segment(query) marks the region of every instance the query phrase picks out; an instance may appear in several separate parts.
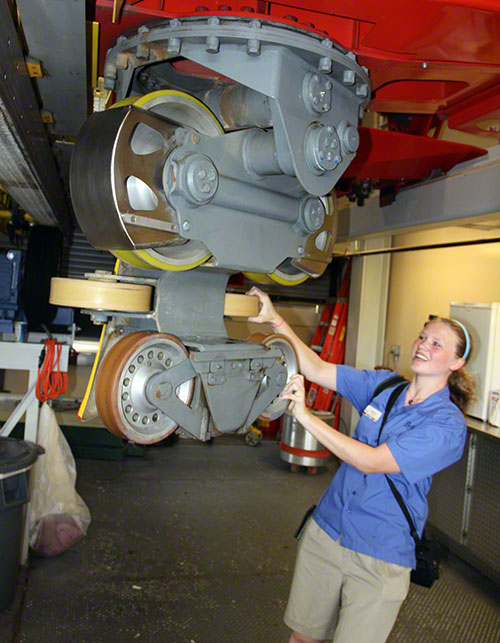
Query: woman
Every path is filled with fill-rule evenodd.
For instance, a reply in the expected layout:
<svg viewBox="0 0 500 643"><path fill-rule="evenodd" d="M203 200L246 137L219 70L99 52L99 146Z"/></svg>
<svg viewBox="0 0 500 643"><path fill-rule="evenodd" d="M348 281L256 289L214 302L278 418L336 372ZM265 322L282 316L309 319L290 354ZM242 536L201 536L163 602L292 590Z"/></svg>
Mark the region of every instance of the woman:
<svg viewBox="0 0 500 643"><path fill-rule="evenodd" d="M260 298L260 314L250 320L269 324L292 342L297 353L301 375L294 375L281 393L281 398L290 400L290 410L303 427L343 461L331 484L321 499L301 539L285 621L293 631L289 643L314 643L332 639L336 643L382 643L387 639L409 587L411 568L415 566L414 543L406 520L384 476L388 473L402 497L421 536L428 512L426 497L433 474L461 459L466 437L466 423L462 412L474 395L473 379L464 369L471 347L470 335L460 322L440 318L427 322L412 348L412 380L398 398L387 419L378 443L378 436L383 414L392 388L385 390L372 399L376 388L395 374L385 370L366 371L325 362L301 341L276 310L266 294L254 286L248 293ZM361 416L352 438L333 429L305 407L304 377L324 387L335 390L350 401Z"/></svg>

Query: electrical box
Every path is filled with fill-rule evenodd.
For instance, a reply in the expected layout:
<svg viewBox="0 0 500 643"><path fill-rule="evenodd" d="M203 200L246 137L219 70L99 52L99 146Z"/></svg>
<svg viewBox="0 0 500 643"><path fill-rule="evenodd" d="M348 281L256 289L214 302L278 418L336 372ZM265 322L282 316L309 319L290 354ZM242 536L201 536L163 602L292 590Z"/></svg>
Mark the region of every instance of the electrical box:
<svg viewBox="0 0 500 643"><path fill-rule="evenodd" d="M476 400L469 408L466 413L483 421L488 421L490 399L492 391L500 389L500 303L481 304L477 303L460 303L450 302L450 318L462 322L470 332L473 343L473 348L470 359L466 368L476 378Z"/></svg>

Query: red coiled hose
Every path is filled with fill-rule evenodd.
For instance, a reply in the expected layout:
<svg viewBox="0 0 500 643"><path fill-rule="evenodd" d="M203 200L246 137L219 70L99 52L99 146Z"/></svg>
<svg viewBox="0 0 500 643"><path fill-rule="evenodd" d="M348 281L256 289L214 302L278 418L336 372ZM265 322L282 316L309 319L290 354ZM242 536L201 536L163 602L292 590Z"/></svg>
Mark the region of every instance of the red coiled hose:
<svg viewBox="0 0 500 643"><path fill-rule="evenodd" d="M38 400L42 402L56 398L65 392L67 387L67 372L60 372L60 358L62 347L62 343L56 343L52 337L45 341L45 346L42 352L41 357L45 354L43 362L39 368L36 389L36 396Z"/></svg>

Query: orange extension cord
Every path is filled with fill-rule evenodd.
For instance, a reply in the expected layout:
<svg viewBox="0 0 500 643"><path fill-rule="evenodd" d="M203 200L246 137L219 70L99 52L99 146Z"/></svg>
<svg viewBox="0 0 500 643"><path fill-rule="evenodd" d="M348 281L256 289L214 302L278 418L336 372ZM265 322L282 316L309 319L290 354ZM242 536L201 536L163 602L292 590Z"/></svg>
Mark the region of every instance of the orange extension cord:
<svg viewBox="0 0 500 643"><path fill-rule="evenodd" d="M36 396L40 402L44 402L50 399L53 399L64 393L67 387L67 373L60 371L60 358L62 347L62 343L56 343L52 337L45 341L45 346L41 354L41 360L43 357L43 363L39 366L36 390Z"/></svg>

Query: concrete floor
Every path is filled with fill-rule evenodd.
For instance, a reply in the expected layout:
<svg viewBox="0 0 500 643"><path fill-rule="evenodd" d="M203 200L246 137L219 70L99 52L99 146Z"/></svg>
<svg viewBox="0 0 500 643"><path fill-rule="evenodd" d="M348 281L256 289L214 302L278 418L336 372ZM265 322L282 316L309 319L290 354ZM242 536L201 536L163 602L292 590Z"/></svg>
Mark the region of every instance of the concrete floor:
<svg viewBox="0 0 500 643"><path fill-rule="evenodd" d="M294 475L280 458L277 443L266 441L256 448L247 447L243 439L231 437L217 439L211 445L180 439L173 447L150 447L143 457L130 457L120 462L77 460L78 475L77 488L91 510L93 521L85 539L61 556L45 559L32 556L29 569L20 574L18 591L11 607L0 614L0 641L7 643L141 643L286 643L289 633L282 621L295 557L294 531L306 509L319 498L335 470L334 462L314 476L302 471ZM431 590L413 586L390 638L390 643L498 643L500 639L500 613L497 587L451 554L443 564L442 577Z"/></svg>

